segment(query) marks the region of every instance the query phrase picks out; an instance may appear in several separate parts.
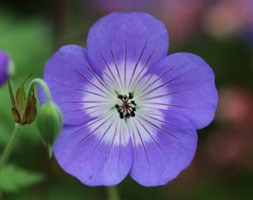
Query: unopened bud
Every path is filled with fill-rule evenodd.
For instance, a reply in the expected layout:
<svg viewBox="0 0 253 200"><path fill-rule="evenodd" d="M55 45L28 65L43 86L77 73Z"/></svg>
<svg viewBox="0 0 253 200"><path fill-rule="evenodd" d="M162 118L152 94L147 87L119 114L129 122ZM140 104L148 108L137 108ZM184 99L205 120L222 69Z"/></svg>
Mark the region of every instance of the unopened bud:
<svg viewBox="0 0 253 200"><path fill-rule="evenodd" d="M38 114L37 121L37 125L42 138L43 142L48 148L49 154L50 159L52 155L52 146L62 127L62 116L60 111L58 107L52 102L47 102L46 104L42 105L42 106L39 113Z"/></svg>
<svg viewBox="0 0 253 200"><path fill-rule="evenodd" d="M16 123L23 125L31 124L36 118L37 113L36 100L34 93L34 88L31 88L30 92L29 93L27 98L27 96L25 88L25 84L27 80L30 76L28 76L18 88L16 92L14 104L12 108L12 111L13 117Z"/></svg>
<svg viewBox="0 0 253 200"><path fill-rule="evenodd" d="M9 74L11 63L10 57L4 52L5 51L0 50L0 85L3 85L9 78Z"/></svg>

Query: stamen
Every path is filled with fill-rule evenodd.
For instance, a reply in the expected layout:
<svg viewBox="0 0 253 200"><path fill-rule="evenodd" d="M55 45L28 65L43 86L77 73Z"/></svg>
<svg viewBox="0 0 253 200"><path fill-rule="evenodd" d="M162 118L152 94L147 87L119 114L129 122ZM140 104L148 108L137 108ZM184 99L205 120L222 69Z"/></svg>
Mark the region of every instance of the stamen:
<svg viewBox="0 0 253 200"><path fill-rule="evenodd" d="M128 95L123 95L116 93L118 94L117 97L121 100L121 104L116 104L115 107L117 110L121 119L125 119L125 120L135 116L136 106L136 104L134 100L130 100L132 101L129 100L134 98L134 96L133 92L129 92Z"/></svg>
<svg viewBox="0 0 253 200"><path fill-rule="evenodd" d="M131 92L129 92L129 99L132 99L133 97L133 93Z"/></svg>
<svg viewBox="0 0 253 200"><path fill-rule="evenodd" d="M123 99L123 95L120 95L119 93L118 98L122 100Z"/></svg>
<svg viewBox="0 0 253 200"><path fill-rule="evenodd" d="M120 111L119 115L122 120L124 117L123 113L121 112Z"/></svg>

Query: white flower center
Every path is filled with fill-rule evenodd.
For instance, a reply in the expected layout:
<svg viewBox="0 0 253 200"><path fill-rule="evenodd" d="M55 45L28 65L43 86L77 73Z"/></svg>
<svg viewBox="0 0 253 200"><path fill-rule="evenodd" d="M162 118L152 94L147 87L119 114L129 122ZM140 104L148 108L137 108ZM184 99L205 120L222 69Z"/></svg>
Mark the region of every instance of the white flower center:
<svg viewBox="0 0 253 200"><path fill-rule="evenodd" d="M144 75L147 71L146 67L140 64L137 66L133 63L129 63L126 66L123 62L119 66L112 64L108 65L103 74L103 81L98 77L93 78L90 85L86 86L84 89L90 92L83 96L83 110L95 120L89 122L90 131L104 142L111 144L126 145L131 137L134 145L142 144L156 138L156 133L164 122L164 117L161 111L163 109L167 109L170 101L168 93L160 79L157 75L153 74Z"/></svg>

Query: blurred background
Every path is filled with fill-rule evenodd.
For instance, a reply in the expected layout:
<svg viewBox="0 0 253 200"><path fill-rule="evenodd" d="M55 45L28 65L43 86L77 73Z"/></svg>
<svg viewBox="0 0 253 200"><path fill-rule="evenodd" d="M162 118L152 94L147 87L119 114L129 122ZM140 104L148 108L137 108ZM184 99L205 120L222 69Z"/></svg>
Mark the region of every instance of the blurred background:
<svg viewBox="0 0 253 200"><path fill-rule="evenodd" d="M96 20L110 12L119 11L144 11L150 13L161 20L168 27L170 38L170 53L181 51L196 53L206 60L213 69L216 75L216 82L219 93L219 105L214 122L208 127L199 131L199 141L197 153L191 165L175 180L162 187L150 188L142 187L129 178L119 185L119 191L122 200L134 199L159 200L222 200L253 199L253 0L71 0L46 0L42 1L22 0L0 0L0 48L9 53L16 64L17 74L14 83L17 87L27 75L31 74L35 77L42 77L44 65L50 55L61 46L67 44L78 44L84 46L89 28ZM25 179L33 174L44 178L37 179L37 183L29 187L11 187L2 191L2 198L9 200L56 200L107 199L105 187L90 188L83 185L74 178L64 173L54 159L48 160L47 152L40 140L37 129L33 124L25 127L13 154L10 160L16 166L26 170L22 178ZM9 137L14 125L11 116L11 107L6 86L0 88L0 150L2 150Z"/></svg>

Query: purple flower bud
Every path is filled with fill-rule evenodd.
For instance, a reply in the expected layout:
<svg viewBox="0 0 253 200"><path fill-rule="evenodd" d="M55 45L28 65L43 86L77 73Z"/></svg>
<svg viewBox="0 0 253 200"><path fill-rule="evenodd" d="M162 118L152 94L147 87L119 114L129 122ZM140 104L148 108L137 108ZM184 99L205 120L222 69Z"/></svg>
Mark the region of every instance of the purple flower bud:
<svg viewBox="0 0 253 200"><path fill-rule="evenodd" d="M2 85L7 81L9 77L9 73L10 59L9 57L4 51L0 50L0 85Z"/></svg>

